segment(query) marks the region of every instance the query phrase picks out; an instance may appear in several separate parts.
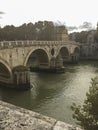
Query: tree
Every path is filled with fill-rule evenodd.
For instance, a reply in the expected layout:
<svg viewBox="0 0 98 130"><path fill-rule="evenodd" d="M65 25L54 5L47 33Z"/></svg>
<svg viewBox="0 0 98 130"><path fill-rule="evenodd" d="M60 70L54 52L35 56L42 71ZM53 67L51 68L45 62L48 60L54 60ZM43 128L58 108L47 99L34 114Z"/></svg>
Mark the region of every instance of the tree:
<svg viewBox="0 0 98 130"><path fill-rule="evenodd" d="M87 37L89 33L89 31L83 31L79 32L75 32L70 34L69 36L70 40L75 40L76 42L85 43L87 42Z"/></svg>
<svg viewBox="0 0 98 130"><path fill-rule="evenodd" d="M42 32L44 38L43 39L48 41L51 40L55 40L53 39L54 37L54 26L52 21L44 21L44 28Z"/></svg>
<svg viewBox="0 0 98 130"><path fill-rule="evenodd" d="M34 24L32 23L25 24L27 23L25 23L18 27L16 27L12 25L6 25L5 27L1 28L0 29L0 41L7 40L7 41L11 40L9 41L14 40L45 40L50 41L50 40L52 41L57 39L55 39L56 35L55 37L56 34L55 29L56 31L56 27L52 21L39 21ZM65 26L62 25L62 31L65 30L67 31L65 27ZM60 27L59 25L58 28Z"/></svg>
<svg viewBox="0 0 98 130"><path fill-rule="evenodd" d="M71 107L74 112L73 117L74 119L75 117L78 121L77 123L81 125L85 130L98 130L98 79L97 77L93 79L92 78L90 89L89 87L89 91L87 94L86 93L87 99L85 99L84 103L81 107L80 105L78 106L74 103Z"/></svg>

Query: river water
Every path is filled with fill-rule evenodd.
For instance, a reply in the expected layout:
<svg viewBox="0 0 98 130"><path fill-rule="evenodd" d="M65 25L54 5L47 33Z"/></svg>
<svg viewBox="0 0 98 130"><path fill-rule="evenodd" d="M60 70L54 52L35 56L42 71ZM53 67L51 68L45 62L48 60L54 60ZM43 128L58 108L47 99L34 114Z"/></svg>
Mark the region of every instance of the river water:
<svg viewBox="0 0 98 130"><path fill-rule="evenodd" d="M7 102L35 111L43 114L71 124L74 124L75 126L76 119L75 121L72 117L72 111L70 108L72 104L72 103L81 104L82 104L84 100L86 97L86 93L88 90L90 85L91 79L98 75L98 62L94 61L92 61L87 62L80 62L79 64L73 65L66 65L66 72L62 74L55 74L43 73L39 73L31 72L31 77L30 75L31 80L31 84L32 86L30 90L24 91L14 90L7 88L0 87L0 99Z"/></svg>

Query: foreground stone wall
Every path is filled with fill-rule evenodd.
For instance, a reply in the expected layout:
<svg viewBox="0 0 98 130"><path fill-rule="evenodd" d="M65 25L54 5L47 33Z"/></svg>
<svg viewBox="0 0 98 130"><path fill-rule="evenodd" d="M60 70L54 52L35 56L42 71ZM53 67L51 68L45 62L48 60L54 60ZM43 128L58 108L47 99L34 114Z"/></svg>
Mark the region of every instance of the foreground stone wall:
<svg viewBox="0 0 98 130"><path fill-rule="evenodd" d="M32 111L21 108L2 101L0 101L0 130L83 130L79 128L78 128L63 122L59 121L57 121L57 120L43 115Z"/></svg>

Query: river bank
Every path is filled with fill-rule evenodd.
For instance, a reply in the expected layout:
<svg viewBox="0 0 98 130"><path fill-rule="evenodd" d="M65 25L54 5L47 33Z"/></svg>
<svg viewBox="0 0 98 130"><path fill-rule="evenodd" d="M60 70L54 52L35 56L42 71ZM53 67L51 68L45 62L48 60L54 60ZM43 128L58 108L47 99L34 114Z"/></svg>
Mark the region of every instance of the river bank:
<svg viewBox="0 0 98 130"><path fill-rule="evenodd" d="M21 108L11 104L3 102L4 101L0 101L0 130L83 130L77 127L75 127L71 125L57 120L43 115L26 109Z"/></svg>

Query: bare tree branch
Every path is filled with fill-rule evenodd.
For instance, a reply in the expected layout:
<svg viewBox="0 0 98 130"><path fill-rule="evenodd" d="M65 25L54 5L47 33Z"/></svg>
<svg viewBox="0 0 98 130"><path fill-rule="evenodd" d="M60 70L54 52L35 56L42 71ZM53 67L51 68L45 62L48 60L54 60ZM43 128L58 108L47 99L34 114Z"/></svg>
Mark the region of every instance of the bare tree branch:
<svg viewBox="0 0 98 130"><path fill-rule="evenodd" d="M0 14L6 14L4 12L0 11Z"/></svg>

